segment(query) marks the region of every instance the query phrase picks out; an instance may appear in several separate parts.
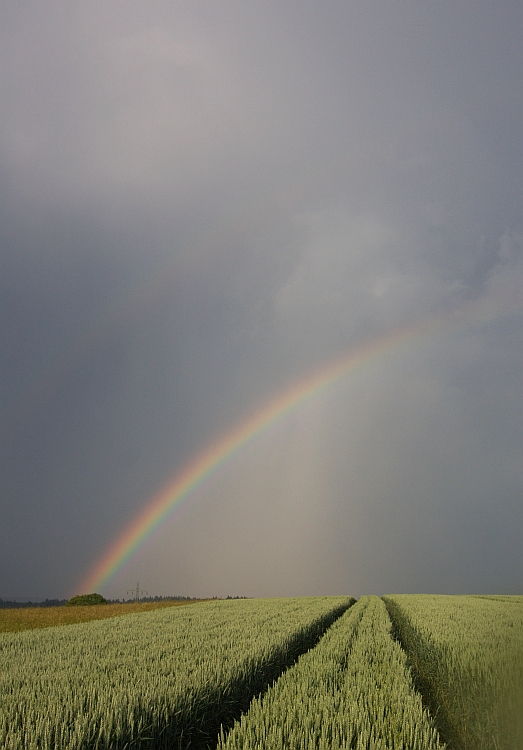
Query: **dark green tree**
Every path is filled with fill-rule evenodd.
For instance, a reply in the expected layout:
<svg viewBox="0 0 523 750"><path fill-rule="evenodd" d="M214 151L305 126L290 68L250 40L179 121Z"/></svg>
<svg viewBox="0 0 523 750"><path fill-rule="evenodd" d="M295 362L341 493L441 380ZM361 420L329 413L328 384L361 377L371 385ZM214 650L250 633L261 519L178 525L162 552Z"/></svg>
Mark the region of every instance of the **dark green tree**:
<svg viewBox="0 0 523 750"><path fill-rule="evenodd" d="M91 605L108 604L107 600L101 595L97 593L88 594L75 596L66 602L66 606L80 606Z"/></svg>

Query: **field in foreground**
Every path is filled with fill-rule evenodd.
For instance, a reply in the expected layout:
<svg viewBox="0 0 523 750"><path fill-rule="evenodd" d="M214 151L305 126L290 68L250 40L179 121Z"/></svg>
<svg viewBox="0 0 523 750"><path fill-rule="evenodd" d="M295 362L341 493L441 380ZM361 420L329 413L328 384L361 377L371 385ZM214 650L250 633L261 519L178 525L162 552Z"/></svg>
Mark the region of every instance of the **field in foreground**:
<svg viewBox="0 0 523 750"><path fill-rule="evenodd" d="M117 604L108 604L89 606L81 606L69 607L65 606L47 607L34 607L6 609L0 609L0 632L16 632L38 628L45 628L60 625L66 625L94 620L104 619L127 614L150 611L166 607L179 606L196 603L196 600L146 602L132 602Z"/></svg>
<svg viewBox="0 0 523 750"><path fill-rule="evenodd" d="M221 750L320 750L344 748L386 750L523 750L523 597L403 596L375 597L326 597L202 602L191 607L171 607L80 624L0 635L0 746L9 750L97 748L217 748Z"/></svg>
<svg viewBox="0 0 523 750"><path fill-rule="evenodd" d="M314 646L321 634L355 601L347 597L317 597L300 599L216 601L185 607L174 607L62 627L3 634L0 638L0 748L64 749L150 747L163 748L208 747L218 735L219 728L247 710L252 696L267 688L301 653Z"/></svg>
<svg viewBox="0 0 523 750"><path fill-rule="evenodd" d="M434 712L439 713L440 725L452 747L479 750L523 750L523 597L453 596L403 596L383 597L395 623L397 635L408 653L418 682Z"/></svg>

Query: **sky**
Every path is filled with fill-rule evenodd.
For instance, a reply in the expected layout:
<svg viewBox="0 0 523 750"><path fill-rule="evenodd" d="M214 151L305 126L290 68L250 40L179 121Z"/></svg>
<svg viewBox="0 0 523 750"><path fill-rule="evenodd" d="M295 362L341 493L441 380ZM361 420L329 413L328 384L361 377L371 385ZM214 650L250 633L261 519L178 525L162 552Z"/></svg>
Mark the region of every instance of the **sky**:
<svg viewBox="0 0 523 750"><path fill-rule="evenodd" d="M148 504L194 460L292 386L366 346L378 350L248 441L185 499L102 587L104 596L123 599L137 583L151 595L216 596L275 596L388 593L523 593L523 147L523 6L519 0L330 0L249 0L66 3L27 1L0 4L0 598L66 598L79 593L83 581Z"/></svg>

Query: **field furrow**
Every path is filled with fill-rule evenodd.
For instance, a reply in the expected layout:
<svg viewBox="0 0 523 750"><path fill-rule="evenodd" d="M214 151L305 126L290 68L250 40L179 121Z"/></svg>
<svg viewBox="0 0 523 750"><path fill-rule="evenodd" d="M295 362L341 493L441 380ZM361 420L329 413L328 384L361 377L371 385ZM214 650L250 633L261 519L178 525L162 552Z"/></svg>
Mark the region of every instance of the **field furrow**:
<svg viewBox="0 0 523 750"><path fill-rule="evenodd" d="M384 597L398 637L406 650L418 683L437 714L440 727L451 748L458 750L523 750L523 597L398 595Z"/></svg>
<svg viewBox="0 0 523 750"><path fill-rule="evenodd" d="M391 636L391 623L384 604L377 596L363 597L330 628L315 648L306 653L263 695L253 701L249 710L226 736L222 733L218 750L337 750L342 748L404 750L435 750L442 748L434 723L422 704L421 698L413 686L405 654L399 645Z"/></svg>
<svg viewBox="0 0 523 750"><path fill-rule="evenodd" d="M81 624L0 635L0 746L8 750L71 750L131 748L197 748L215 742L221 723L226 725L247 708L253 696L263 690L305 651L313 646L329 626L355 601L346 597L315 597L307 598L210 602Z"/></svg>

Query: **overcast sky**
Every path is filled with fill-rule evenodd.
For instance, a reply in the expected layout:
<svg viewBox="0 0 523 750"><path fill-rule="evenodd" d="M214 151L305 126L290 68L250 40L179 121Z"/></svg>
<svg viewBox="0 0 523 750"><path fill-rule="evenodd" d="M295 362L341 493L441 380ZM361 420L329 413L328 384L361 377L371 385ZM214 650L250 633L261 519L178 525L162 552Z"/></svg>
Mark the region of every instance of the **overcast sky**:
<svg viewBox="0 0 523 750"><path fill-rule="evenodd" d="M357 0L64 2L0 3L0 374L1 422L0 598L71 597L88 572L148 501L192 459L275 395L346 353L424 322L426 332L387 350L306 403L250 445L171 516L101 593L121 599L138 581L151 595L270 596L412 592L461 593L523 593L523 5L520 0Z"/></svg>

